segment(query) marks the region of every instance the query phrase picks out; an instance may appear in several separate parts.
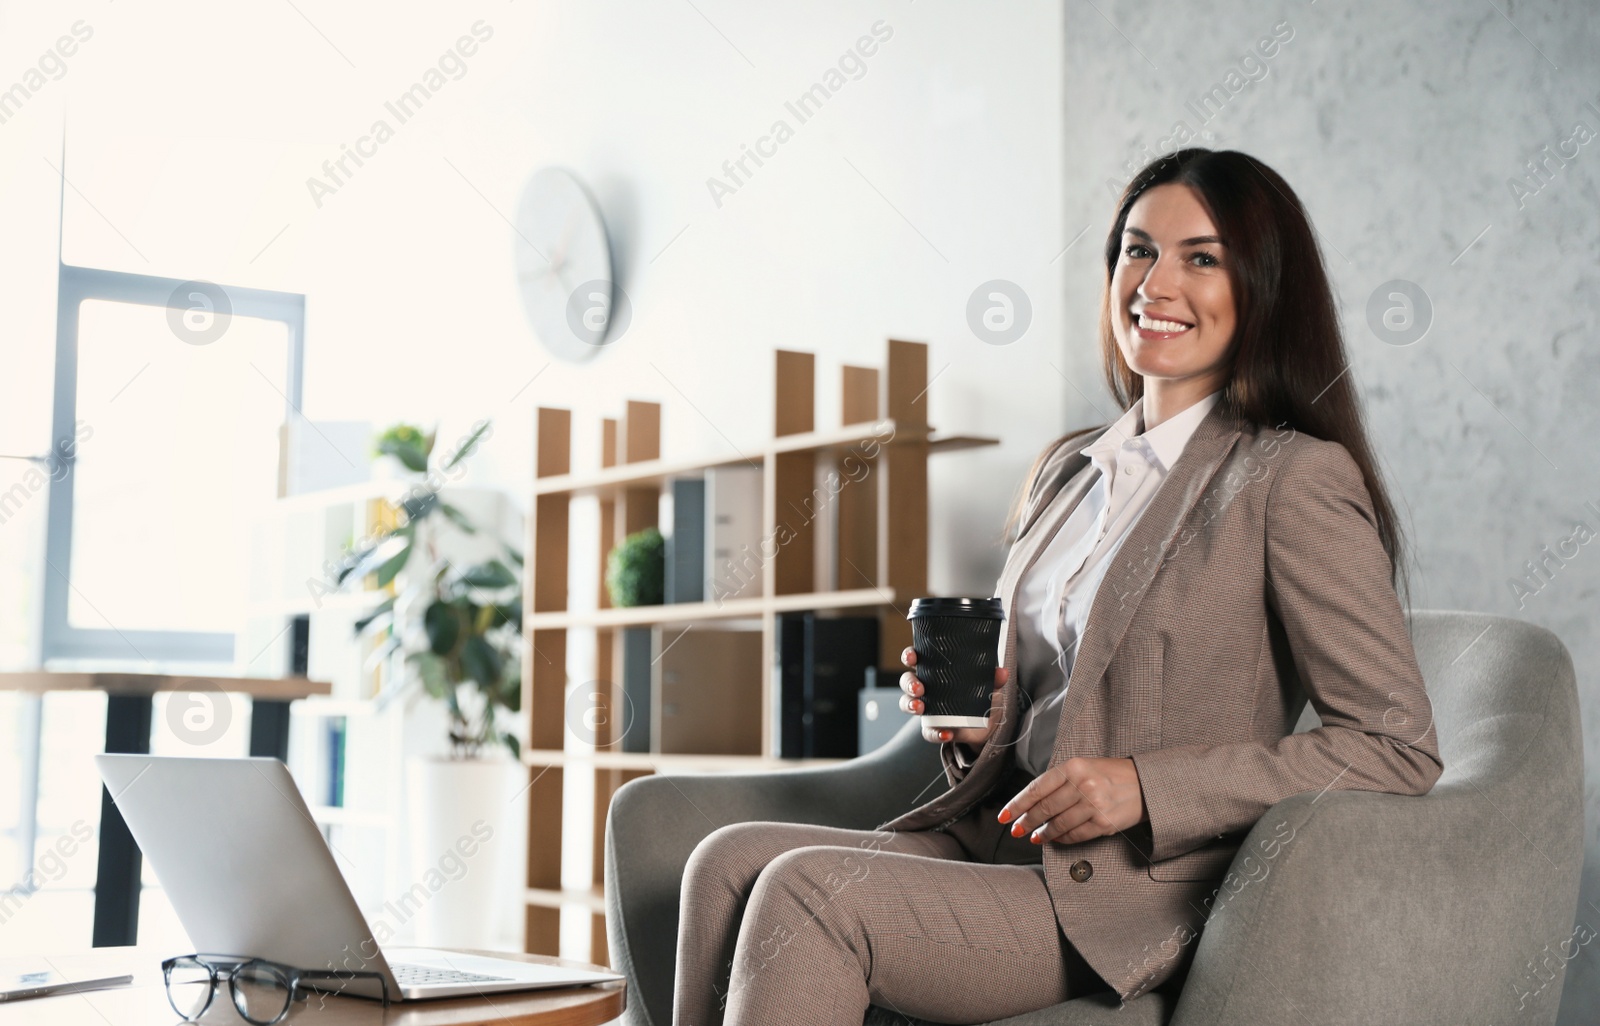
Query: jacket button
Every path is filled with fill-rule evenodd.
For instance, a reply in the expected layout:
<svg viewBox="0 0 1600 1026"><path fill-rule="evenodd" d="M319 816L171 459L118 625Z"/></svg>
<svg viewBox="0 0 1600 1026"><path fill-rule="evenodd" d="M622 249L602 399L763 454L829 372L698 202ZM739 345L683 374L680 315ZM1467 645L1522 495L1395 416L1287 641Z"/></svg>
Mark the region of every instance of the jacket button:
<svg viewBox="0 0 1600 1026"><path fill-rule="evenodd" d="M1071 865L1070 870L1070 874L1073 879L1078 882L1082 882L1089 879L1093 871L1091 863L1087 860L1079 860Z"/></svg>

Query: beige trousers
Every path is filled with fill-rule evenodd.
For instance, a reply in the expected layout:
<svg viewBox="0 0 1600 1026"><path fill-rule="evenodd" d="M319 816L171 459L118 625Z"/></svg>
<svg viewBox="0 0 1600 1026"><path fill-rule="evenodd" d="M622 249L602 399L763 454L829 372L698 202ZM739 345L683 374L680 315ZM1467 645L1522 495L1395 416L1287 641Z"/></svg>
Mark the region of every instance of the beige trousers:
<svg viewBox="0 0 1600 1026"><path fill-rule="evenodd" d="M1046 887L1038 848L983 823L1013 791L981 805L946 833L849 830L793 823L749 822L721 827L699 843L687 863L682 884L673 1016L674 1026L754 1026L860 1026L869 1004L939 1023L976 1023L1018 1014L1106 988L1060 931Z"/></svg>

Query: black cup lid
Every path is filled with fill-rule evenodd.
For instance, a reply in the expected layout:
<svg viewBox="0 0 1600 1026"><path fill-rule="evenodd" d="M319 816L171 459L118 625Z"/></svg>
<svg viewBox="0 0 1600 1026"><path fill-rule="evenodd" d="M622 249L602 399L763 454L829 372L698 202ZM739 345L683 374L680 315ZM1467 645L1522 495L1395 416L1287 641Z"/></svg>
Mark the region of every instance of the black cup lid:
<svg viewBox="0 0 1600 1026"><path fill-rule="evenodd" d="M997 597L974 598L966 597L923 597L912 600L907 620L928 616L962 616L978 618L1004 619L1003 601Z"/></svg>

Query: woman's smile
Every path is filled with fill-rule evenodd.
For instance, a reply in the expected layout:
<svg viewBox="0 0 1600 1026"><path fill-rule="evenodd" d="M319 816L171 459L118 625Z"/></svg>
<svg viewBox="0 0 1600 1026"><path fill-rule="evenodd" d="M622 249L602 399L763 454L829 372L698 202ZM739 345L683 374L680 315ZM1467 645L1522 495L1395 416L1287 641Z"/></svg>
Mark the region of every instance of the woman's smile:
<svg viewBox="0 0 1600 1026"><path fill-rule="evenodd" d="M1169 317L1154 316L1146 312L1132 312L1136 322L1135 329L1142 338L1153 340L1165 340L1178 337L1195 326Z"/></svg>

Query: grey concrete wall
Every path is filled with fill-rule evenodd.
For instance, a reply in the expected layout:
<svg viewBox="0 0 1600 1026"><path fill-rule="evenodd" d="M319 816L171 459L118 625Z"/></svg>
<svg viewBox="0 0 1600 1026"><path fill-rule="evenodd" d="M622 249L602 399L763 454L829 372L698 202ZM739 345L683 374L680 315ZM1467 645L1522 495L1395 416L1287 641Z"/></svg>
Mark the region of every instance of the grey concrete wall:
<svg viewBox="0 0 1600 1026"><path fill-rule="evenodd" d="M1589 545L1581 521L1600 539L1598 291L1600 280L1600 9L1595 3L1397 3L1392 0L1256 4L1228 0L1202 7L1176 0L1100 0L1066 4L1066 239L1083 233L1064 258L1069 425L1100 422L1078 390L1102 404L1093 337L1102 271L1098 254L1119 187L1154 154L1186 145L1245 150L1277 169L1298 192L1314 219L1340 301L1352 366L1375 442L1415 548L1412 605L1421 608L1463 608L1519 617L1554 630L1571 651L1577 670L1588 751L1600 750L1600 641L1591 627L1600 575L1600 545ZM1414 282L1431 301L1431 323L1420 341L1398 346L1368 328L1367 301L1385 282ZM1583 946L1567 965L1560 1023L1590 1023L1600 1002L1600 945ZM1591 763L1584 786L1588 849L1577 921L1600 929L1600 779ZM1533 858L1509 822L1502 838L1508 873ZM1526 563L1543 558L1546 548L1571 555L1547 577L1530 577ZM1265 60L1255 44L1276 31L1285 41ZM1219 84L1226 101L1200 110L1202 96Z"/></svg>

